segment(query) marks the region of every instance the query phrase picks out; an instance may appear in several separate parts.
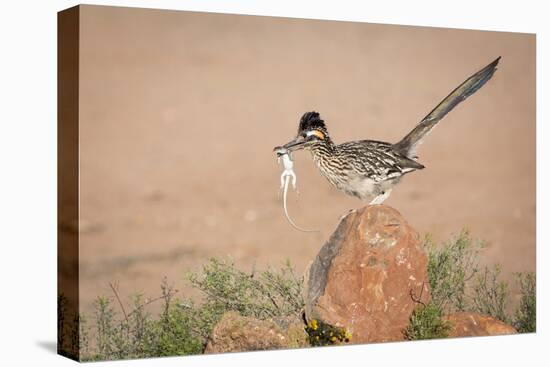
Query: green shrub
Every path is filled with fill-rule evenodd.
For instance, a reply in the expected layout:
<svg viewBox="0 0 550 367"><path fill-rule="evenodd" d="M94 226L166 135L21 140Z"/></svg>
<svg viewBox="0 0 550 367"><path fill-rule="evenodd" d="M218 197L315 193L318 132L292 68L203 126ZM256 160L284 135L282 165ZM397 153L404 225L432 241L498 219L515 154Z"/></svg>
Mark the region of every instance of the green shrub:
<svg viewBox="0 0 550 367"><path fill-rule="evenodd" d="M57 300L57 348L59 353L64 354L65 347L66 333L66 328L67 306L67 299L63 294L59 294Z"/></svg>
<svg viewBox="0 0 550 367"><path fill-rule="evenodd" d="M485 246L484 242L477 240L472 240L467 230L462 230L459 234L439 247L427 236L425 242L428 258L428 267L427 269L432 300L433 304L440 308L445 312L463 311L468 307L467 284L479 271L479 266L478 261L479 255Z"/></svg>
<svg viewBox="0 0 550 367"><path fill-rule="evenodd" d="M205 294L205 304L212 308L227 311L235 311L244 316L249 316L261 319L289 316L299 317L304 305L302 294L303 279L295 275L292 267L288 261L279 271L267 270L258 275L246 273L237 269L233 263L212 259L204 266L201 274L190 274L189 278L192 284Z"/></svg>
<svg viewBox="0 0 550 367"><path fill-rule="evenodd" d="M164 280L161 285L162 295L151 300L144 300L140 294L132 297L132 309L127 312L115 286L111 285L115 299L99 296L95 303L95 344L82 350L82 361L105 360L196 354L202 353L213 328L226 311L236 311L245 316L251 316L262 319L284 316L295 316L299 317L304 304L301 293L302 279L295 276L292 267L288 262L278 271L269 269L257 275L244 273L229 262L212 259L203 268L201 273L188 274L192 285L204 292L204 300L199 306L190 300L183 300L175 297L176 291ZM146 310L146 306L155 301L163 301L162 313L154 319ZM120 311L116 313L113 303L116 299ZM79 335L87 338L87 331Z"/></svg>
<svg viewBox="0 0 550 367"><path fill-rule="evenodd" d="M513 319L506 312L509 300L508 284L500 279L501 270L499 266L481 268L479 264L479 258L485 246L484 242L472 239L467 230L462 230L459 235L454 237L449 241L437 247L428 235L425 241L428 259L428 276L433 304L441 309L442 313L449 313L457 311L469 311L489 315L506 323L511 323L521 332L530 332L535 330L536 309L535 294L535 277L534 273L518 274L518 280L522 294L520 302Z"/></svg>
<svg viewBox="0 0 550 367"><path fill-rule="evenodd" d="M197 324L195 314L195 309L188 310L179 306L178 301L174 297L175 292L164 280L161 286L162 295L152 300L144 300L141 295L132 296L132 311L127 312L121 301L115 288L112 286L122 314L117 313L112 305L113 300L106 297L98 297L95 304L96 333L95 346L82 354L82 359L87 361L153 357L160 356L183 355L202 353L205 341L202 333L196 331ZM163 311L158 319L154 319L145 309L147 305L158 300L163 300Z"/></svg>
<svg viewBox="0 0 550 367"><path fill-rule="evenodd" d="M442 310L440 306L432 302L425 305L421 305L414 310L410 318L408 326L405 331L405 337L409 340L417 340L443 338L447 337L451 326L448 322L444 321L442 317Z"/></svg>
<svg viewBox="0 0 550 367"><path fill-rule="evenodd" d="M528 333L536 331L536 279L534 273L518 273L517 278L520 286L521 294L520 303L515 313L514 326L520 333Z"/></svg>
<svg viewBox="0 0 550 367"><path fill-rule="evenodd" d="M472 299L472 310L482 314L489 315L506 323L511 321L506 312L506 307L508 299L508 286L506 282L500 281L498 280L501 270L498 265L491 269L487 267L476 278L472 288L473 292Z"/></svg>
<svg viewBox="0 0 550 367"><path fill-rule="evenodd" d="M59 354L75 359L78 359L80 350L86 341L87 333L86 331L80 333L80 327L84 324L84 320L79 316L78 312L70 307L67 299L65 295L62 293L58 295L57 302L57 349Z"/></svg>
<svg viewBox="0 0 550 367"><path fill-rule="evenodd" d="M113 319L114 311L110 304L110 300L105 297L97 297L95 304L96 327L97 329L96 339L97 351L98 349L97 358L100 359L108 359L108 356L113 354L112 340L115 334L115 329L113 325Z"/></svg>

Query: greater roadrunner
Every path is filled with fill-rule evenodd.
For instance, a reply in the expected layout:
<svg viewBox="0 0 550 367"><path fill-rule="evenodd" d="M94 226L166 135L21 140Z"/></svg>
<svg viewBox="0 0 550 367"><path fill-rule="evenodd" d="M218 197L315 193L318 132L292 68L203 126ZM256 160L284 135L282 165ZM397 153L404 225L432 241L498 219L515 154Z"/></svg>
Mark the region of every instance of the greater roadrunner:
<svg viewBox="0 0 550 367"><path fill-rule="evenodd" d="M300 119L297 137L282 147L291 151L305 149L310 151L314 161L322 173L333 186L349 195L357 197L362 200L370 200L370 204L380 204L388 197L394 185L398 183L402 176L410 172L425 168L417 160L416 149L423 139L443 117L457 105L482 87L494 75L500 56L481 70L473 75L454 90L441 102L410 132L400 141L395 144L370 140L352 141L337 145L331 140L326 125L317 112L307 112Z"/></svg>

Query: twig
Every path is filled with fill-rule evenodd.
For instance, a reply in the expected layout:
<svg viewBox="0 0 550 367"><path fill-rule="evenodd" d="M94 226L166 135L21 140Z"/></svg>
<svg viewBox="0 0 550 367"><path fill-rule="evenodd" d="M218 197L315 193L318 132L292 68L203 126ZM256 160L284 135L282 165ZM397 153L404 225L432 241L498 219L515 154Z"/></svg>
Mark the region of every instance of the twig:
<svg viewBox="0 0 550 367"><path fill-rule="evenodd" d="M417 298L414 291L411 287L410 292L410 296L414 303L422 304L425 308L426 304L425 303L421 301L424 289L425 283L423 281L420 294Z"/></svg>
<svg viewBox="0 0 550 367"><path fill-rule="evenodd" d="M152 299L137 307L131 312L128 314L128 318L129 317L139 310L148 305L152 303L168 297L168 293L167 295L162 295L158 297ZM178 292L178 290L172 290L172 293L169 295L172 295Z"/></svg>
<svg viewBox="0 0 550 367"><path fill-rule="evenodd" d="M252 272L251 270L250 278L254 278L256 271L256 261L254 261L252 265Z"/></svg>
<svg viewBox="0 0 550 367"><path fill-rule="evenodd" d="M109 285L115 295L118 302L126 320L128 323L128 315L126 312L122 302L121 301L121 300L115 286L114 287L113 283L109 282Z"/></svg>
<svg viewBox="0 0 550 367"><path fill-rule="evenodd" d="M275 307L277 311L280 311L280 309L278 305L272 295L268 290L267 293L268 297L272 303Z"/></svg>

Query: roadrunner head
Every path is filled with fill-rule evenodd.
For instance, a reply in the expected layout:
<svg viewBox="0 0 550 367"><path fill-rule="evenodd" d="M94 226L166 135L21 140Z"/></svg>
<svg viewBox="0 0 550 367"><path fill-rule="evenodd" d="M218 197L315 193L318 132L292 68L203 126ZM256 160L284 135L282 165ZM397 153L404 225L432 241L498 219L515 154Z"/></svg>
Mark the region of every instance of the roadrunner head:
<svg viewBox="0 0 550 367"><path fill-rule="evenodd" d="M291 151L302 149L310 149L315 146L321 144L325 144L330 141L330 140L326 126L324 122L320 117L319 113L314 111L310 112L307 112L301 117L296 138L283 146L285 148Z"/></svg>

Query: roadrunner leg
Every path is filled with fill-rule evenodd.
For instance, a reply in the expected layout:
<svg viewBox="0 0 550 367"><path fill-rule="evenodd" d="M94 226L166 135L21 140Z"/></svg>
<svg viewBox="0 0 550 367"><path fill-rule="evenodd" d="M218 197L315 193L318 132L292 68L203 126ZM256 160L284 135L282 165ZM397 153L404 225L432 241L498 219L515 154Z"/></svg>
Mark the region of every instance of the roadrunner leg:
<svg viewBox="0 0 550 367"><path fill-rule="evenodd" d="M369 205L377 205L381 204L389 197L392 190L393 189L387 189L386 191L381 194L377 196L371 201Z"/></svg>

